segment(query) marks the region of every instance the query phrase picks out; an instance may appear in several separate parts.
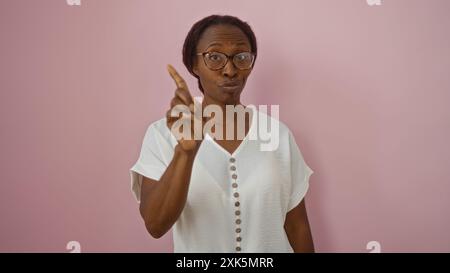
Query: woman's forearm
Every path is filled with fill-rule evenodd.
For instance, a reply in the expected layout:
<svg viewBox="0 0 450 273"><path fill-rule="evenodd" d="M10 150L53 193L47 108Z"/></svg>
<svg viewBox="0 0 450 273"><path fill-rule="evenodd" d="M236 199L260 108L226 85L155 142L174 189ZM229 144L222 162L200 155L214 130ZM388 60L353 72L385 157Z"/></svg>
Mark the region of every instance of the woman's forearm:
<svg viewBox="0 0 450 273"><path fill-rule="evenodd" d="M141 200L141 211L148 231L153 237L158 238L164 235L174 224L180 215L186 203L193 163L196 155L196 150L189 153L184 151L177 145L171 162L162 176L159 181L155 182L151 189L142 191Z"/></svg>

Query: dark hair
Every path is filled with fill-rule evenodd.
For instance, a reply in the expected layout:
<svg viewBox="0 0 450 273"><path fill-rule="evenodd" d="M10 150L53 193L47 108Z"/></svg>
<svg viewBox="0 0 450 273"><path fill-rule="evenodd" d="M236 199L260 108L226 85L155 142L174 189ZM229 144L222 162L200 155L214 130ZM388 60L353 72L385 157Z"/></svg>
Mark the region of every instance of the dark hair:
<svg viewBox="0 0 450 273"><path fill-rule="evenodd" d="M235 26L242 30L247 37L249 41L251 46L251 50L255 55L255 62L256 60L257 46L256 39L255 35L250 26L245 22L236 17L227 15L211 15L204 18L197 22L193 25L188 33L184 43L182 52L183 56L183 62L188 70L193 76L197 78L198 82L198 86L202 93L204 92L199 78L193 71L194 62L194 58L196 58L196 48L199 40L204 31L209 27L215 25L230 25Z"/></svg>

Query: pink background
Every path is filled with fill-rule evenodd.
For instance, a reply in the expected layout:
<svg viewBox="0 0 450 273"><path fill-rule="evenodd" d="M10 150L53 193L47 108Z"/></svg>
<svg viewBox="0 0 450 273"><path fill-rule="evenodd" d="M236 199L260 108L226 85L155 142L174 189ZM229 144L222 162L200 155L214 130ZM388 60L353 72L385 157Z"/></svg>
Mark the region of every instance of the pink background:
<svg viewBox="0 0 450 273"><path fill-rule="evenodd" d="M249 22L256 34L260 48L255 68L244 91L243 102L247 104L280 104L280 117L292 130L307 162L314 171L307 203L316 250L320 252L369 252L365 245L370 241L379 241L382 252L450 252L450 146L447 142L450 138L450 39L448 35L450 0L383 0L381 6L368 6L365 0L245 1L205 1L81 0L81 6L68 6L65 0L1 0L0 5L0 124L1 128L0 157L0 251L46 251L66 252L67 241L80 241L82 252L148 252L172 252L172 235L168 234L156 241L147 234L130 190L129 169L137 159L147 125L164 115L175 87L164 67L172 63L186 79L194 95L200 95L193 77L188 74L181 61L181 48L186 34L194 22L212 13L231 14Z"/></svg>

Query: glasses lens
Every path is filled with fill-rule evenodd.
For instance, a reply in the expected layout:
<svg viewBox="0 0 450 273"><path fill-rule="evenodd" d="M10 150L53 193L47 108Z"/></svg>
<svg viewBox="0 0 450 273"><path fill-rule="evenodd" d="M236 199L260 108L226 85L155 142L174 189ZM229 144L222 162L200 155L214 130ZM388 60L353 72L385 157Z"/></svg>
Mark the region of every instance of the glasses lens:
<svg viewBox="0 0 450 273"><path fill-rule="evenodd" d="M235 64L237 68L242 69L247 69L251 68L253 61L253 55L249 52L241 52L243 53L236 54L233 59L233 63Z"/></svg>
<svg viewBox="0 0 450 273"><path fill-rule="evenodd" d="M205 61L207 66L211 69L219 69L224 66L227 60L226 54L225 56L224 54L217 52L212 52L205 54Z"/></svg>

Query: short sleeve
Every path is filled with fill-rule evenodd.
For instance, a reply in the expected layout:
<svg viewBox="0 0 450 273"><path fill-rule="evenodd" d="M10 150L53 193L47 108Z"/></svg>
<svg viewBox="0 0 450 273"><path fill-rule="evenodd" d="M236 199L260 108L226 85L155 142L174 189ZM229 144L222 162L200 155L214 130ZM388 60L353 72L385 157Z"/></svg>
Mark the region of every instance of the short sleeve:
<svg viewBox="0 0 450 273"><path fill-rule="evenodd" d="M167 160L167 154L170 150L169 144L163 137L154 124L153 124L148 127L143 140L139 157L137 161L130 170L131 184L131 190L138 203L140 201L141 187L143 176L156 180L159 180L162 175L165 171L167 167L166 158Z"/></svg>
<svg viewBox="0 0 450 273"><path fill-rule="evenodd" d="M291 189L291 193L288 208L288 212L294 208L302 201L306 194L309 187L309 180L310 176L314 173L312 169L307 165L299 148L292 133L290 131L289 134L290 162L291 174L291 182L292 184Z"/></svg>

